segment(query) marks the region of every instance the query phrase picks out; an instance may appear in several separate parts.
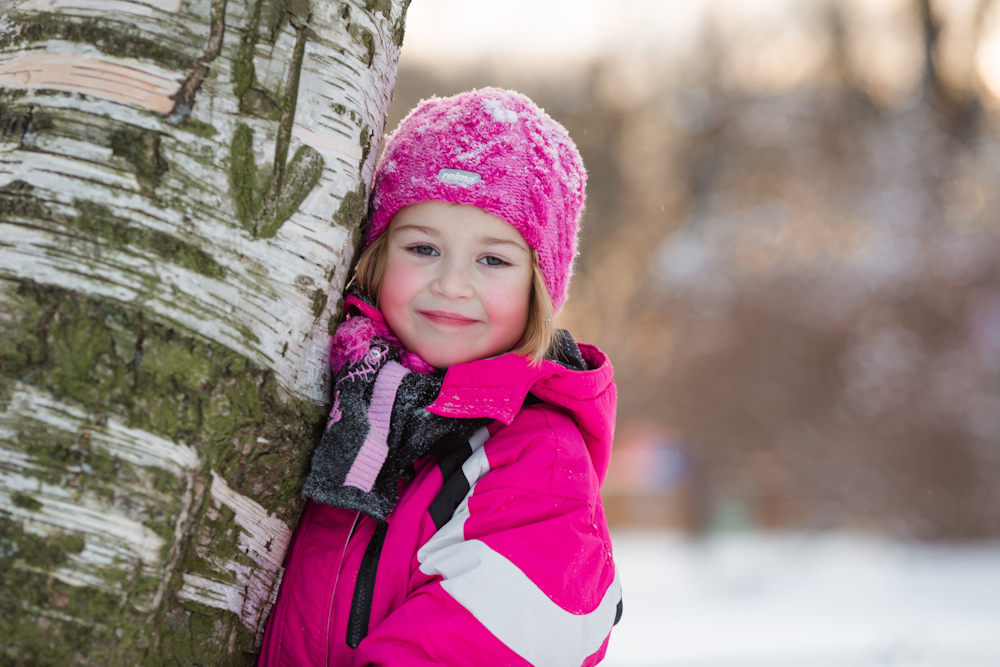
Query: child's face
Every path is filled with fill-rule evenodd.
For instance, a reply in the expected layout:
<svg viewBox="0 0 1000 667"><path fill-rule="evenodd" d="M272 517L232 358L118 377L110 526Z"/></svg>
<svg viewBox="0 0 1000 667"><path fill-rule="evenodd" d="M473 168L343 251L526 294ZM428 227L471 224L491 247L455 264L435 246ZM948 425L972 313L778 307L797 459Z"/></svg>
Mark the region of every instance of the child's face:
<svg viewBox="0 0 1000 667"><path fill-rule="evenodd" d="M395 214L386 232L388 236L387 263L378 294L379 306L388 324L406 348L418 354L434 367L439 368L490 357L509 351L520 341L527 323L533 274L533 260L530 248L518 231L504 220L477 207L434 201L426 201L405 207Z"/></svg>

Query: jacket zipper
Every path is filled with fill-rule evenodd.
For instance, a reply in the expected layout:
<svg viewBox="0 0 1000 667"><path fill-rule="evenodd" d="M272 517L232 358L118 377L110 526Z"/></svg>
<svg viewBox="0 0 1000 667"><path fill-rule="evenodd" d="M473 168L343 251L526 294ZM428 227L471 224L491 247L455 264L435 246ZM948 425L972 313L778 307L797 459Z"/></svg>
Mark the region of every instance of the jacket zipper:
<svg viewBox="0 0 1000 667"><path fill-rule="evenodd" d="M362 639L367 636L368 632L377 569L388 526L387 522L378 522L375 531L370 540L363 557L355 587L352 605L348 623L346 640L349 648L356 649Z"/></svg>

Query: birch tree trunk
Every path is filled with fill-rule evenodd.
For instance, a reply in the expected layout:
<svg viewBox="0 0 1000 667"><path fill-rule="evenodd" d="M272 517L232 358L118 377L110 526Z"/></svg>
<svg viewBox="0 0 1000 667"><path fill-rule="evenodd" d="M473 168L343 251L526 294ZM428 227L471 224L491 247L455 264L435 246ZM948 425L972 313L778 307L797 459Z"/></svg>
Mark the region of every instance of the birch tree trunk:
<svg viewBox="0 0 1000 667"><path fill-rule="evenodd" d="M0 665L252 665L282 573L282 559L300 508L298 493L313 445L324 424L328 387L326 352L362 216L395 77L407 0L0 0L0 566Z"/></svg>

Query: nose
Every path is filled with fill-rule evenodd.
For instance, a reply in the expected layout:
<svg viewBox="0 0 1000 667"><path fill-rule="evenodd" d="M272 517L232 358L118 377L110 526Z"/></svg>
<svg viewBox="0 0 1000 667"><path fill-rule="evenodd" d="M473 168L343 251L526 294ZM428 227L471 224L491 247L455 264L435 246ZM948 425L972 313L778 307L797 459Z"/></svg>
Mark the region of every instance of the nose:
<svg viewBox="0 0 1000 667"><path fill-rule="evenodd" d="M469 297L473 293L467 266L456 258L449 258L440 263L439 271L431 285L431 290L436 294L445 298L456 299Z"/></svg>

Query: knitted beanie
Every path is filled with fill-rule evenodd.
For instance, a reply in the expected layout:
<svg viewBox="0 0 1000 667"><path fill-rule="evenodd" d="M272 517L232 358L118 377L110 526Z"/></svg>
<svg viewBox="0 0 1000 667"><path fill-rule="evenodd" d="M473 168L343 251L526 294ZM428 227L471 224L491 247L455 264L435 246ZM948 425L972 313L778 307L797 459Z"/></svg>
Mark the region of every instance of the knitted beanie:
<svg viewBox="0 0 1000 667"><path fill-rule="evenodd" d="M538 255L540 270L557 313L565 302L577 246L577 234L585 200L586 173L581 158L566 130L523 94L496 88L484 88L445 98L432 98L419 103L389 138L374 177L369 224L365 236L365 248L384 232L396 212L410 204L433 200L474 206L493 214L515 227Z"/></svg>

